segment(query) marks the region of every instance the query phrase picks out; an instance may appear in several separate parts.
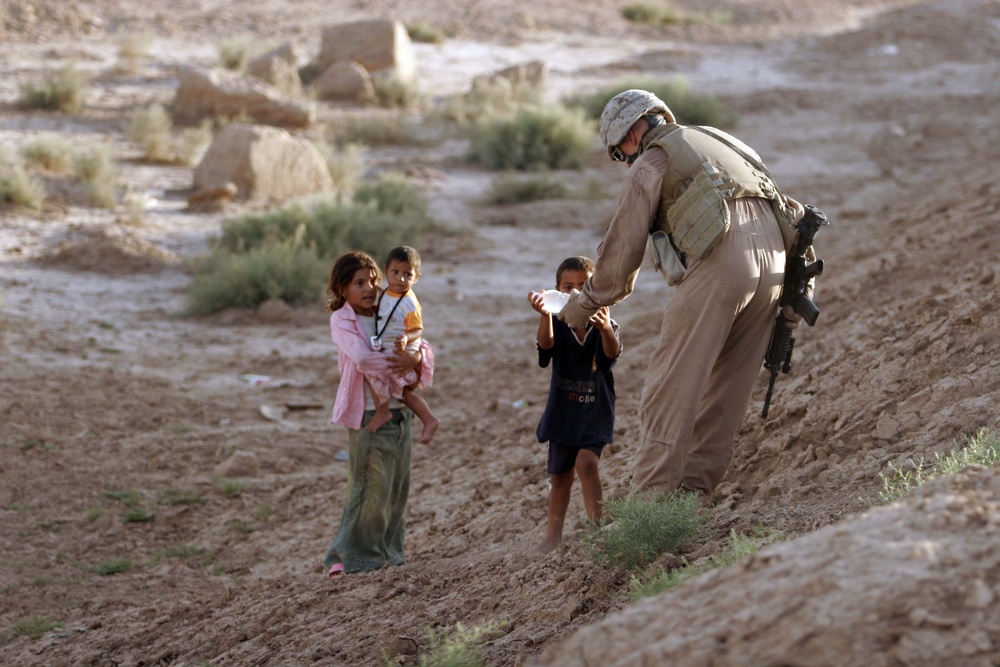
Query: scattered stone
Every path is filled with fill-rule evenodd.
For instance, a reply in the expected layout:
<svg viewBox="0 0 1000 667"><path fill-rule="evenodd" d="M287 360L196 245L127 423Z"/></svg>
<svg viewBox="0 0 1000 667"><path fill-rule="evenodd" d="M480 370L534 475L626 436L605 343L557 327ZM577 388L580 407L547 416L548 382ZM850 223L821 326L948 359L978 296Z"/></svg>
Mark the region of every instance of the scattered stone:
<svg viewBox="0 0 1000 667"><path fill-rule="evenodd" d="M324 158L317 148L306 139L294 137L283 129L266 126L230 124L218 134L194 172L193 185L197 192L219 188L229 189L229 184L235 185L240 200L258 199L283 200L294 197L329 190L332 186L332 180Z"/></svg>
<svg viewBox="0 0 1000 667"><path fill-rule="evenodd" d="M304 128L314 124L316 116L315 105L310 102L291 98L261 79L223 70L205 70L190 68L182 72L173 105L173 121L180 125L196 125L205 119L248 117L258 123L283 127Z"/></svg>
<svg viewBox="0 0 1000 667"><path fill-rule="evenodd" d="M357 62L372 74L378 72L393 73L404 81L414 80L416 73L416 59L407 30L401 22L384 19L368 19L331 26L323 31L318 61L322 69L341 62Z"/></svg>

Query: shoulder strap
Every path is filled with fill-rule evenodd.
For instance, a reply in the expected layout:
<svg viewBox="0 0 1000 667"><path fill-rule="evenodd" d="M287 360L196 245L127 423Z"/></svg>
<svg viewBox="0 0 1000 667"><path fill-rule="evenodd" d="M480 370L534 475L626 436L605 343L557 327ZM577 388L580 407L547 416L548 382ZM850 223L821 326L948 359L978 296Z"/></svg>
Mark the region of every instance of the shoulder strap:
<svg viewBox="0 0 1000 667"><path fill-rule="evenodd" d="M724 144L733 150L746 160L759 169L773 182L774 180L766 166L758 159L750 155L739 147L734 144L718 131L713 128L702 126L695 126L685 126L690 129L695 130L712 137Z"/></svg>

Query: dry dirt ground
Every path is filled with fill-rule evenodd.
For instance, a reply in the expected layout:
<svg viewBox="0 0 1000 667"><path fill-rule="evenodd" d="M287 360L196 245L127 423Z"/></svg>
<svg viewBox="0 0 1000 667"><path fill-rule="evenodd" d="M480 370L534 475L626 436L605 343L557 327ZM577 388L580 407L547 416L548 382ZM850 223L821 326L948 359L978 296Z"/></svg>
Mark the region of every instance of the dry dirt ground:
<svg viewBox="0 0 1000 667"><path fill-rule="evenodd" d="M1000 187L995 178L1000 149L1000 4L996 0L861 2L767 0L697 3L733 15L729 27L651 28L625 23L618 1L453 2L278 2L7 0L0 67L0 144L7 156L36 135L61 135L80 145L107 142L115 148L126 184L160 201L126 237L79 235L94 229L120 230L114 213L58 202L39 213L8 207L0 210L0 656L4 665L379 665L383 652L405 664L427 645L426 629L502 622L483 649L486 665L509 667L559 655L562 641L624 608L629 573L594 567L577 546L584 510L575 495L563 550L539 557L530 551L545 529L544 449L533 436L548 380L534 362L534 316L523 295L549 285L557 259L572 254L594 254L622 175L596 144L587 170L556 174L574 189L595 178L607 187L598 203L567 200L496 208L479 203L493 175L462 163L460 146L369 151L369 169L397 168L420 176L439 222L464 232L426 239L424 277L418 286L438 360L436 383L425 395L444 423L433 446L415 450L405 566L330 583L318 566L339 519L346 480L344 431L325 423L338 375L321 304L281 314L227 313L203 319L180 318L189 277L177 260L201 254L224 217L183 211L191 169L145 164L120 131L133 107L170 99L179 65L212 63L221 39L239 34L298 39L306 51L317 47L321 26L373 13L440 26L452 35L442 46L418 46L421 78L437 92L461 90L473 75L534 58L548 60L552 91L580 90L633 74L685 75L697 89L718 94L741 114L736 133L758 149L787 193L822 208L833 222L816 239L827 268L818 291L819 323L800 334L792 374L779 378L769 421L760 420L764 374L737 440L735 461L717 494L708 535L683 556L691 560L716 552L729 532L764 527L784 534L793 577L797 542L869 509L890 466L933 456L982 427L996 428L1000 380L996 258L1000 252ZM601 464L607 493L624 492L638 429L637 407L644 366L669 288L647 267L633 296L614 309L626 349L616 371L619 392L618 439ZM80 114L26 112L14 106L20 86L70 58L95 75ZM156 36L150 58L138 76L115 70L118 39L139 29ZM689 600L711 618L725 618L731 603L692 586ZM36 640L12 632L17 621L43 617L61 624ZM994 631L978 661L957 659L949 664L993 664L1000 651ZM834 664L798 651L770 664ZM228 494L212 481L222 474L243 481L246 489ZM264 419L259 406L291 406L282 422ZM125 522L129 497L152 521ZM132 569L103 577L98 568L125 559ZM242 374L268 375L270 383L249 385ZM813 585L799 594L820 600L826 591ZM891 634L892 618L868 619ZM872 655L870 664L910 664Z"/></svg>

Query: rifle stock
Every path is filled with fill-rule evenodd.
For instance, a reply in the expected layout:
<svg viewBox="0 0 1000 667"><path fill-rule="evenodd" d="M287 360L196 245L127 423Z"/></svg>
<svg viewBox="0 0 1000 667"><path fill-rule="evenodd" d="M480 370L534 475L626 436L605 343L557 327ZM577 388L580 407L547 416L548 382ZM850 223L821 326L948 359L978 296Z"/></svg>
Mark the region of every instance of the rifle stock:
<svg viewBox="0 0 1000 667"><path fill-rule="evenodd" d="M761 417L767 419L775 381L779 373L789 373L791 369L791 360L795 339L787 325L789 321L780 311L786 306L790 306L810 326L814 325L820 312L818 308L809 296L809 284L813 277L823 274L823 260L817 260L810 263L807 257L808 251L820 226L829 224L825 215L812 205L805 205L805 213L796 225L798 238L786 261L785 273L778 313L764 360L764 367L771 373Z"/></svg>

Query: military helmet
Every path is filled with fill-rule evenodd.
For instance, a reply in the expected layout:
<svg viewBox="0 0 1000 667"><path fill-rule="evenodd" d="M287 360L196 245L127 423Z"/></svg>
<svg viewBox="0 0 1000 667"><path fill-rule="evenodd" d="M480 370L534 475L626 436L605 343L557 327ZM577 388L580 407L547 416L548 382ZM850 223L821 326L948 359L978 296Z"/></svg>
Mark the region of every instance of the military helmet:
<svg viewBox="0 0 1000 667"><path fill-rule="evenodd" d="M600 119L600 137L607 149L609 156L613 156L617 146L621 143L631 127L643 115L652 114L665 115L668 121L673 122L674 118L667 105L654 94L640 89L628 89L614 96L605 106Z"/></svg>

